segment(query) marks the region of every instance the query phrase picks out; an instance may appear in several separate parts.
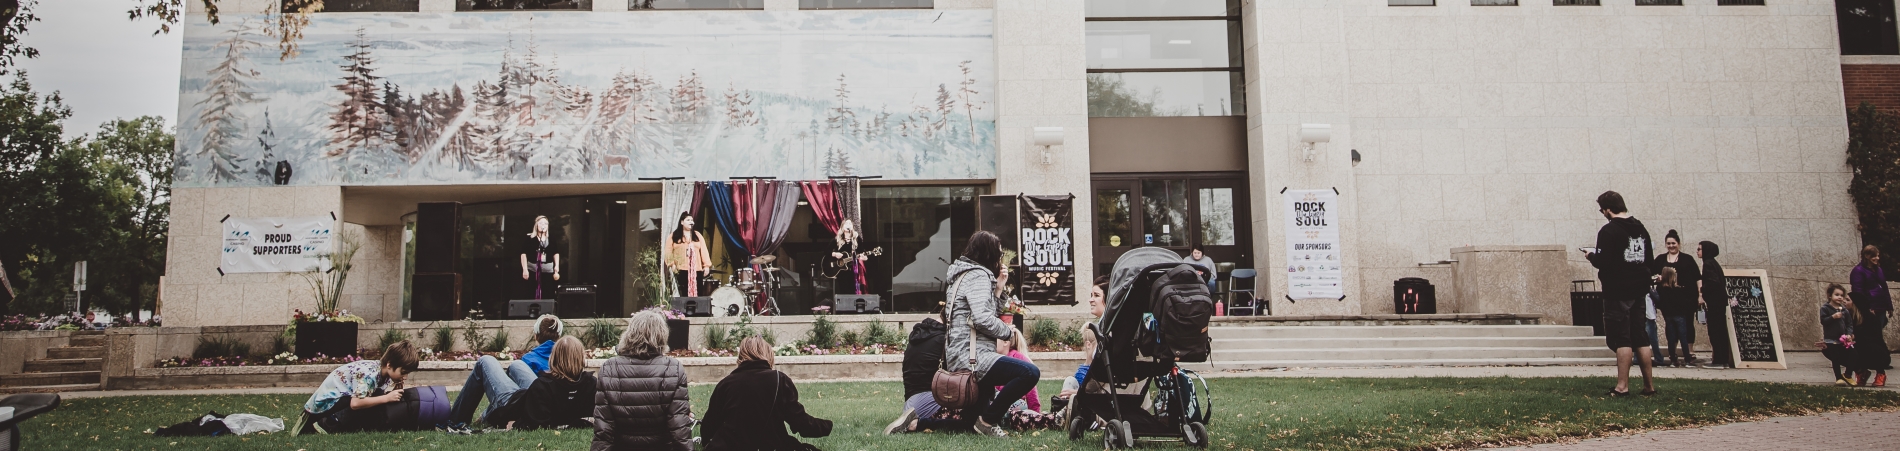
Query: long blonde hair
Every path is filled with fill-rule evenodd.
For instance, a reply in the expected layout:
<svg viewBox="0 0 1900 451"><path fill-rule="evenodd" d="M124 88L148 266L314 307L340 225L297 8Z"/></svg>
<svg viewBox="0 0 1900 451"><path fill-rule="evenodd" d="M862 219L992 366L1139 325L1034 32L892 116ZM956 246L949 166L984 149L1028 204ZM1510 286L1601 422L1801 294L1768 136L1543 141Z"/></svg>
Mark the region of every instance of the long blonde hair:
<svg viewBox="0 0 1900 451"><path fill-rule="evenodd" d="M840 224L836 239L837 241L837 247L842 248L847 241L854 246L858 244L862 236L862 232L855 222L850 219L843 219ZM845 238L848 231L850 236L848 240Z"/></svg>
<svg viewBox="0 0 1900 451"><path fill-rule="evenodd" d="M775 364L774 353L768 343L760 337L755 336L745 338L740 344L737 351L737 359L739 362L754 361L761 361L766 362L767 366L771 367Z"/></svg>
<svg viewBox="0 0 1900 451"><path fill-rule="evenodd" d="M1672 267L1663 267L1660 273L1660 283L1661 287L1676 288L1680 287L1678 272Z"/></svg>
<svg viewBox="0 0 1900 451"><path fill-rule="evenodd" d="M570 336L563 336L556 341L548 362L548 374L566 381L574 381L581 375L585 368L584 347L576 337Z"/></svg>

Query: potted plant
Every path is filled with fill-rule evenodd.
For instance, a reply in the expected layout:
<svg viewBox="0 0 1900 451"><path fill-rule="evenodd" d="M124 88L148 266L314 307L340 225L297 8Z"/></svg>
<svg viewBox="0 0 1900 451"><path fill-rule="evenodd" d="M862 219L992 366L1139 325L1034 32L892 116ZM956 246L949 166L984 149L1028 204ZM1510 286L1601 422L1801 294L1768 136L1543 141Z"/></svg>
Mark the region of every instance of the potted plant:
<svg viewBox="0 0 1900 451"><path fill-rule="evenodd" d="M1026 305L1018 298L1014 296L1011 296L1004 301L999 310L999 314L1002 321L1010 324L1020 330L1024 330L1025 317L1028 312Z"/></svg>
<svg viewBox="0 0 1900 451"><path fill-rule="evenodd" d="M668 349L686 349L690 344L690 322L682 311L675 310L660 306L654 306L646 309L660 314L665 317L668 328Z"/></svg>
<svg viewBox="0 0 1900 451"><path fill-rule="evenodd" d="M317 300L317 310L308 314L297 308L284 334L294 345L295 355L302 360L319 355L341 357L355 354L358 340L357 332L364 319L338 308L347 277L352 268L353 255L361 248L356 232L346 230L338 234L332 252L318 255L319 266L313 266L303 274ZM321 267L323 262L329 262L327 270Z"/></svg>

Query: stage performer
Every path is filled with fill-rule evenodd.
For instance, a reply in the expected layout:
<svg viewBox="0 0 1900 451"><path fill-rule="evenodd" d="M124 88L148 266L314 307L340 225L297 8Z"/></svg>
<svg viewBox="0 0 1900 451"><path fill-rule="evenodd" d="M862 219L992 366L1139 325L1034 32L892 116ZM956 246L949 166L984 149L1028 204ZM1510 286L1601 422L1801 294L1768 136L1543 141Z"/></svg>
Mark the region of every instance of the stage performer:
<svg viewBox="0 0 1900 451"><path fill-rule="evenodd" d="M533 229L529 234L519 258L522 271L522 278L529 281L533 287L533 299L544 299L544 293L551 295L553 290L548 286L551 282L560 280L560 255L555 251L549 230L549 219L545 216L535 216Z"/></svg>
<svg viewBox="0 0 1900 451"><path fill-rule="evenodd" d="M842 221L836 236L836 248L830 255L839 269L833 277L834 294L849 295L863 295L865 288L865 263L869 256L860 253L860 234L851 220L847 219Z"/></svg>
<svg viewBox="0 0 1900 451"><path fill-rule="evenodd" d="M682 213L669 243L667 266L673 271L677 289L677 296L686 297L700 297L698 280L711 268L712 263L702 234L695 229L695 219L688 213Z"/></svg>

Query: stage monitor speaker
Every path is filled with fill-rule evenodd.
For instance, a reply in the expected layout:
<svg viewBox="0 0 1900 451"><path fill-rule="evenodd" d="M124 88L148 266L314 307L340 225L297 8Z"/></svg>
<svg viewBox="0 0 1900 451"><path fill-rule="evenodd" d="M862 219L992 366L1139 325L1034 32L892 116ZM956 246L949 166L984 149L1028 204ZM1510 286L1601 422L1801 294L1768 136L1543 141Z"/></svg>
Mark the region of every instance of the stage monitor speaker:
<svg viewBox="0 0 1900 451"><path fill-rule="evenodd" d="M556 289L556 299L560 301L557 315L563 318L592 318L596 309L596 285L563 285Z"/></svg>
<svg viewBox="0 0 1900 451"><path fill-rule="evenodd" d="M545 314L555 314L558 309L558 301L554 299L540 299L536 300L509 300L507 318L526 319L533 319ZM566 316L557 314L557 316Z"/></svg>
<svg viewBox="0 0 1900 451"><path fill-rule="evenodd" d="M461 311L460 298L461 279L458 273L420 273L413 276L411 292L411 302L410 321L445 321L458 319Z"/></svg>
<svg viewBox="0 0 1900 451"><path fill-rule="evenodd" d="M670 306L675 310L685 312L686 316L693 317L709 317L714 316L711 297L705 297L672 297L669 301Z"/></svg>
<svg viewBox="0 0 1900 451"><path fill-rule="evenodd" d="M444 273L455 272L455 263L459 259L460 241L460 212L461 204L456 202L417 203L417 222L415 231L416 249L416 273Z"/></svg>
<svg viewBox="0 0 1900 451"><path fill-rule="evenodd" d="M856 314L881 313L880 297L876 295L834 295L833 300L833 314Z"/></svg>

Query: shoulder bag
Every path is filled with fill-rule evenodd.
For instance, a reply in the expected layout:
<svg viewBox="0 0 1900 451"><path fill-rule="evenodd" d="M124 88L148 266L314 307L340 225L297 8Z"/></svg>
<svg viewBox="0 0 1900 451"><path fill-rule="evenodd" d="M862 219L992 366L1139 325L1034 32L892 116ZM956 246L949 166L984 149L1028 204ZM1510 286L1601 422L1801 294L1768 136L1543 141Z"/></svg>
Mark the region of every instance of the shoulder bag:
<svg viewBox="0 0 1900 451"><path fill-rule="evenodd" d="M970 327L968 368L951 372L942 365L933 377L931 388L934 400L941 406L948 409L962 409L973 406L977 402L978 381L973 372L977 362L976 349L976 338L973 321ZM949 317L955 302L963 273L959 273L953 281L947 297L953 302L945 307L943 313L944 321L947 326L953 325ZM969 300L963 299L966 304Z"/></svg>

